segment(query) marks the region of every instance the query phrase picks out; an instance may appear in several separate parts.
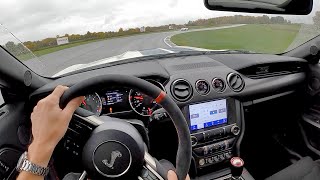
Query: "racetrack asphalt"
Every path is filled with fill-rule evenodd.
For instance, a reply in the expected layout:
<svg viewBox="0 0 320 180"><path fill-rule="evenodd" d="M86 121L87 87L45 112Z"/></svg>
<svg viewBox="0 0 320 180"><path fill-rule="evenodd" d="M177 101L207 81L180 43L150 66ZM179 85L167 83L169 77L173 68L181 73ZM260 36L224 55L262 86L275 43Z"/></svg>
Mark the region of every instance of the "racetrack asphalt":
<svg viewBox="0 0 320 180"><path fill-rule="evenodd" d="M170 37L175 34L194 31L211 30L221 29L228 28L236 27L242 25L228 25L230 26L212 27L214 28L197 29L186 31L176 31L156 33L151 33L132 36L122 37L104 40L74 47L62 50L45 55L40 57L40 63L37 59L33 59L23 62L28 66L36 72L46 76L51 76L60 71L70 66L77 64L84 64L92 62L98 60L110 57L124 53L128 51L143 50L161 48L163 49L175 46L174 44L170 42Z"/></svg>

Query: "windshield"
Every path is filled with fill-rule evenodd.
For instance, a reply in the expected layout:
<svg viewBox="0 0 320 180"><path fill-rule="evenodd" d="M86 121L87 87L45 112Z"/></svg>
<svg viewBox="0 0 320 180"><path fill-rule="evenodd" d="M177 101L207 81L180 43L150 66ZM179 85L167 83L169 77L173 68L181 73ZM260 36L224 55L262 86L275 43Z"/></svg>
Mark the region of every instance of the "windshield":
<svg viewBox="0 0 320 180"><path fill-rule="evenodd" d="M226 12L218 11L210 11L205 8L202 1L188 0L163 0L159 1L139 0L128 1L124 0L89 0L78 2L67 0L34 0L30 1L20 0L5 0L0 2L1 16L0 45L33 70L41 75L50 77L61 75L86 68L117 61L121 61L130 58L159 54L176 53L183 51L229 50L244 50L259 53L279 54L293 49L319 35L320 31L320 3L316 0L312 13L306 16L282 15L272 15Z"/></svg>

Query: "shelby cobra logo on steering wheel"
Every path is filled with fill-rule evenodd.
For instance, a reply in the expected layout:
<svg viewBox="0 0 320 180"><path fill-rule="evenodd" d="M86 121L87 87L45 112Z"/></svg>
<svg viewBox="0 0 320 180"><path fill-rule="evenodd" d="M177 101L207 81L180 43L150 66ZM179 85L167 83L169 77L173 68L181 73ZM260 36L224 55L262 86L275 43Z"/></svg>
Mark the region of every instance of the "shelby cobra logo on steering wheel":
<svg viewBox="0 0 320 180"><path fill-rule="evenodd" d="M110 161L106 160L108 159L102 160L103 164L112 169L114 169L113 164L114 166L115 161L118 157L122 157L122 155L120 151L112 151L111 153L111 157Z"/></svg>

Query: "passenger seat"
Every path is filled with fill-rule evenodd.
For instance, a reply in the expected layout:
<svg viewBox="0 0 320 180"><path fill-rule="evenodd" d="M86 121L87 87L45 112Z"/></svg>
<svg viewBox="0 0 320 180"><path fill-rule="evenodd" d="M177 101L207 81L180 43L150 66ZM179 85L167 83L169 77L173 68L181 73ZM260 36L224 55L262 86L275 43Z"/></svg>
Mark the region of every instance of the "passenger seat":
<svg viewBox="0 0 320 180"><path fill-rule="evenodd" d="M320 161L313 161L310 157L306 157L286 168L266 179L267 180L320 180Z"/></svg>

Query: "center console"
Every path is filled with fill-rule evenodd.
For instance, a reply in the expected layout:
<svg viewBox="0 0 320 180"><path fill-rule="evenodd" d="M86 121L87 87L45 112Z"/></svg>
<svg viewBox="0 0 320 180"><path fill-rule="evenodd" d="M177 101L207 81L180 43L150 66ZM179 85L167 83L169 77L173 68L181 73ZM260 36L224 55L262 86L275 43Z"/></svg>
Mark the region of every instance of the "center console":
<svg viewBox="0 0 320 180"><path fill-rule="evenodd" d="M193 154L192 165L190 175L194 177L204 175L213 171L214 170L218 171L224 168L229 167L231 158L239 155L237 145L242 130L241 127L241 109L240 102L231 98L226 98L224 99L218 99L189 105L183 108L183 111L189 124L191 136Z"/></svg>

